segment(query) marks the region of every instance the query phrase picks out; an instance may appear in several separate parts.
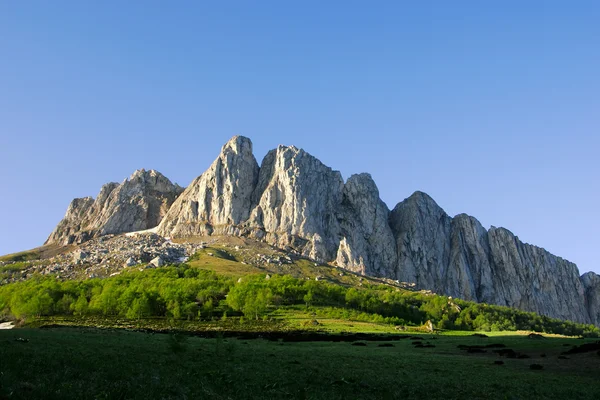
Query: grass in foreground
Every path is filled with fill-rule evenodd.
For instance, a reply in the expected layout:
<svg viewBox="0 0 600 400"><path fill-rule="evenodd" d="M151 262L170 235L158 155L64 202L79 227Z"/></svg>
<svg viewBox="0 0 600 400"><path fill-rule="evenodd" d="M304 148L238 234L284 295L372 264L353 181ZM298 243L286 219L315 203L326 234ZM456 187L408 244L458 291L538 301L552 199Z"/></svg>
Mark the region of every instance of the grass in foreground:
<svg viewBox="0 0 600 400"><path fill-rule="evenodd" d="M289 398L306 399L380 399L384 398L473 399L505 398L512 399L600 399L600 385L597 380L600 358L595 352L568 356L568 360L557 358L563 350L586 341L573 339L531 339L515 336L484 338L453 336L425 336L425 341L434 344L435 348L415 348L410 339L387 342L365 342L366 346L354 346L350 343L316 342L296 343L260 340L210 339L164 334L150 334L111 330L60 328L52 329L0 331L0 398L20 399L123 398L141 399L160 398L273 399ZM490 343L501 343L532 358L525 359L505 359L491 352L471 354L457 348L458 344L483 345ZM532 370L528 367L534 363L543 364L544 370ZM382 343L390 343L395 347L378 347ZM505 365L494 365L495 360L503 360Z"/></svg>

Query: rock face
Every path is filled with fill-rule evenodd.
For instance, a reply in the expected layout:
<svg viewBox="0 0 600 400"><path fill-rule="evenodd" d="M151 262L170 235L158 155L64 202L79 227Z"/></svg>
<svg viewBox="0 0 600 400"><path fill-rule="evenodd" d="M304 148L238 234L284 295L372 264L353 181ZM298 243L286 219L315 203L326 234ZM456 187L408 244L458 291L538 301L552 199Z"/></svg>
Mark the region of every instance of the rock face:
<svg viewBox="0 0 600 400"><path fill-rule="evenodd" d="M336 216L336 212L341 201L344 184L339 171L334 171L306 152L295 147L280 146L269 152L262 162L257 185L253 195L254 205L249 225L256 230L255 234L282 248L291 247L303 255L319 261L328 261L334 259L337 250L339 226Z"/></svg>
<svg viewBox="0 0 600 400"><path fill-rule="evenodd" d="M341 210L338 215L341 232L341 238L337 253L336 260L337 265L362 274L387 277L392 277L396 275L390 266L396 265L397 261L394 236L388 222L390 212L386 205L379 197L379 192L377 187L369 174L365 173L351 176L344 186Z"/></svg>
<svg viewBox="0 0 600 400"><path fill-rule="evenodd" d="M62 244L81 243L97 236L150 229L157 226L177 197L183 189L177 185L172 184L166 177L154 170L146 171L142 169L135 172L121 184L111 183L104 185L96 199L89 197L73 200L69 207L65 216L50 235L45 244Z"/></svg>
<svg viewBox="0 0 600 400"><path fill-rule="evenodd" d="M504 305L563 319L569 319L581 322L590 322L584 299L584 291L575 265L538 247L523 243L508 230L493 227L487 232L475 218L462 214L451 219L427 194L417 192L397 205L391 213L390 222L396 241L398 260L397 269L398 279L416 283L417 288L427 289L468 300Z"/></svg>
<svg viewBox="0 0 600 400"><path fill-rule="evenodd" d="M464 299L514 307L557 318L600 324L600 278L595 274L587 274L580 278L575 265L542 249L522 242L507 229L493 227L487 231L474 217L463 214L451 218L428 194L417 192L398 204L391 212L379 197L377 186L368 174L352 175L345 184L340 173L331 169L303 150L292 146L280 146L268 153L259 167L253 153L250 139L237 135L224 145L216 161L183 191L155 171L139 171L120 185L115 183L105 185L96 199L74 199L66 215L46 242L64 244L84 241L99 235L144 230L158 225L157 233L163 237L180 238L209 235L232 235L253 237L290 252L321 262L329 262L358 273L401 280L417 287Z"/></svg>
<svg viewBox="0 0 600 400"><path fill-rule="evenodd" d="M600 326L600 276L592 272L589 272L582 275L581 279L584 289L586 306L589 313L590 320L594 325Z"/></svg>
<svg viewBox="0 0 600 400"><path fill-rule="evenodd" d="M258 165L252 151L252 144L249 139L241 136L235 136L223 146L220 154L207 171L193 181L186 189L173 205L159 227L158 233L164 236L177 237L183 237L196 235L225 234L240 234L240 224L248 219L250 212L252 195L258 179Z"/></svg>
<svg viewBox="0 0 600 400"><path fill-rule="evenodd" d="M541 248L523 243L509 231L505 229L492 227L488 232L490 247L490 261L494 272L493 277L495 296L493 303L505 305L563 319L570 319L581 322L590 322L583 297L583 287L579 279L579 273L576 265L552 254Z"/></svg>
<svg viewBox="0 0 600 400"><path fill-rule="evenodd" d="M353 176L345 186L340 171L334 171L306 152L293 146L280 146L267 154L259 168L253 155L251 140L237 135L229 141L209 169L196 179L175 202L159 226L158 234L168 237L181 238L197 235L242 235L260 239L280 248L286 248L300 255L322 262L337 260L340 266L365 274L389 276L395 265L394 239L387 222L389 211L379 197L376 185L368 174Z"/></svg>
<svg viewBox="0 0 600 400"><path fill-rule="evenodd" d="M450 246L451 218L427 194L420 192L415 192L412 196L397 205L390 215L390 225L395 237L398 259L396 270L398 279L408 282L415 282L418 287L427 287L433 290L439 290L438 283L444 281L450 254Z"/></svg>

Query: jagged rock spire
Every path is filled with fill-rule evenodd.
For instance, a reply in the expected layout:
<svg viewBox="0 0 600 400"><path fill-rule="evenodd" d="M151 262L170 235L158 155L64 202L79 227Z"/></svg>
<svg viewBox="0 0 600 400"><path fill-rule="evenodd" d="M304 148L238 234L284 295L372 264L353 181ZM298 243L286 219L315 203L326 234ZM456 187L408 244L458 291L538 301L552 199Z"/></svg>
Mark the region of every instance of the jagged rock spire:
<svg viewBox="0 0 600 400"><path fill-rule="evenodd" d="M242 136L234 136L223 146L219 155L206 172L195 179L186 189L173 205L159 226L158 233L164 236L177 237L196 235L207 235L215 233L228 234L239 234L239 225L248 219L251 207L251 199L258 177L258 165L252 151L252 143L250 139Z"/></svg>

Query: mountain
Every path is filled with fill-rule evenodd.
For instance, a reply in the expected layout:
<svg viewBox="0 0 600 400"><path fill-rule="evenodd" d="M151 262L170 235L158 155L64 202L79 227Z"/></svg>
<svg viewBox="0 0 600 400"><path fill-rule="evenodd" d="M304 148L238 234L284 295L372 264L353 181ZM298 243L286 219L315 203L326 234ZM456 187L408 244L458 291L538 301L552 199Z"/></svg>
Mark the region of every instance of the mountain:
<svg viewBox="0 0 600 400"><path fill-rule="evenodd" d="M377 186L369 174L352 175L345 183L340 172L333 170L305 151L292 146L279 146L267 153L260 166L254 156L250 139L236 135L225 144L216 160L183 191L156 172L137 172L122 184L106 184L95 201L90 198L74 200L64 218L47 242L79 242L98 235L147 229L158 225L156 231L160 236L183 239L195 236L224 235L250 237L319 262L327 262L364 275L389 278L414 283L415 287L469 300L509 306L553 317L587 323L600 324L600 278L591 272L580 278L576 265L535 246L523 243L507 229L491 227L488 231L473 217L463 214L451 218L428 194L416 192L390 210L380 198Z"/></svg>
<svg viewBox="0 0 600 400"><path fill-rule="evenodd" d="M135 172L120 184L114 182L103 185L96 199L90 197L74 199L69 206L65 215L48 238L45 244L57 244L64 245L84 242L98 236L144 230L156 227L161 221L175 200L183 190L158 172L153 170L147 171L142 169Z"/></svg>
<svg viewBox="0 0 600 400"><path fill-rule="evenodd" d="M493 227L487 232L475 218L462 214L451 219L427 194L417 192L397 205L391 213L390 221L396 240L398 259L397 271L399 279L416 283L418 288L427 288L440 293L475 301L509 306L558 318L575 320L581 322L591 322L590 316L585 305L584 290L576 265L553 255L543 249L522 242L507 229Z"/></svg>

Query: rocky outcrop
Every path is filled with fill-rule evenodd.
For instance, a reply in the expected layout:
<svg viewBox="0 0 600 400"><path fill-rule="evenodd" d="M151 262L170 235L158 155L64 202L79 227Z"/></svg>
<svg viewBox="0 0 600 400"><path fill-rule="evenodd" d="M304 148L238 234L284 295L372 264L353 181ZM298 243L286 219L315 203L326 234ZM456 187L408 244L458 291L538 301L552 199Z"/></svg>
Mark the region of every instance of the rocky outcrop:
<svg viewBox="0 0 600 400"><path fill-rule="evenodd" d="M159 226L158 233L164 236L181 238L190 236L222 234L247 236L263 240L273 245L320 262L337 261L340 266L365 274L388 276L395 263L395 253L392 234L387 222L389 211L379 197L377 187L368 174L353 176L345 186L339 171L334 171L306 152L293 146L280 146L266 154L259 169L252 152L252 143L248 138L236 136L228 142L210 168L195 180L176 201Z"/></svg>
<svg viewBox="0 0 600 400"><path fill-rule="evenodd" d="M339 171L334 171L306 152L293 146L281 146L269 152L262 162L258 182L253 196L254 205L249 223L259 237L264 237L266 241L282 248L292 248L302 255L320 261L329 261L334 259L338 246L339 224L336 217L336 213L341 202L344 183Z"/></svg>
<svg viewBox="0 0 600 400"><path fill-rule="evenodd" d="M379 196L379 190L369 174L364 173L351 176L344 186L342 203L338 218L341 231L341 237L336 258L337 265L362 274L376 276L391 277L395 275L390 266L396 265L396 256L394 236L388 222L389 210Z"/></svg>
<svg viewBox="0 0 600 400"><path fill-rule="evenodd" d="M198 235L225 234L242 234L240 224L248 220L252 203L252 195L258 179L258 165L252 151L252 144L249 139L241 136L235 136L224 145L219 156L212 164L209 169L191 183L173 205L158 228L158 233L164 236L173 237L182 237Z"/></svg>
<svg viewBox="0 0 600 400"><path fill-rule="evenodd" d="M585 302L590 318L590 322L600 327L600 276L592 272L589 272L582 275L581 279L584 289Z"/></svg>
<svg viewBox="0 0 600 400"><path fill-rule="evenodd" d="M475 218L462 214L451 219L427 194L417 192L396 206L390 216L390 224L395 235L398 258L397 275L400 280L416 283L417 288L428 289L441 293L469 300L509 306L558 318L586 322L590 321L584 301L583 287L579 280L577 266L538 247L523 243L508 230L493 227L487 232Z"/></svg>
<svg viewBox="0 0 600 400"><path fill-rule="evenodd" d="M507 229L493 227L488 231L490 248L490 261L493 271L493 283L495 290L495 298L493 302L562 319L569 319L581 322L590 322L583 296L583 290L576 265L552 254L541 248L523 243Z"/></svg>
<svg viewBox="0 0 600 400"><path fill-rule="evenodd" d="M450 253L450 245L451 219L426 193L416 192L414 194L396 206L390 215L390 225L395 238L398 260L398 264L395 269L398 279L407 282L414 282L419 287L427 287L431 290L441 291L440 283L444 281L444 277L448 264Z"/></svg>
<svg viewBox="0 0 600 400"><path fill-rule="evenodd" d="M122 183L110 183L103 186L96 199L89 197L73 200L68 209L65 216L50 235L45 244L58 244L63 245L84 242L98 236L149 229L157 226L183 189L172 183L160 173L154 170L146 171L142 169L137 171Z"/></svg>
<svg viewBox="0 0 600 400"><path fill-rule="evenodd" d="M494 302L494 285L492 279L492 267L489 261L489 248L488 233L478 220L465 214L459 214L452 219L450 241L450 258L446 280L445 291L451 295L469 300Z"/></svg>

